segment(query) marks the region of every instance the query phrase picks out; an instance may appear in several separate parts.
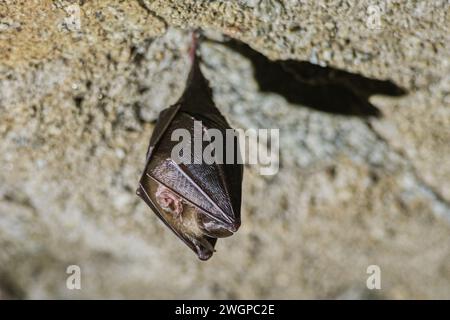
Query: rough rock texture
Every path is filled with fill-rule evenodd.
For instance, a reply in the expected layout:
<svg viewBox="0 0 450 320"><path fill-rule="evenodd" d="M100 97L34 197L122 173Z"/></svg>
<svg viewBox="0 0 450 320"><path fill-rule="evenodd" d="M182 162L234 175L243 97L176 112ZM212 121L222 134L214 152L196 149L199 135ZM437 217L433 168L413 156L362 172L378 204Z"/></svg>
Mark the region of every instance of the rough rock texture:
<svg viewBox="0 0 450 320"><path fill-rule="evenodd" d="M2 0L0 10L0 298L450 298L450 6L448 1L295 1L196 1L190 0L94 1ZM261 177L257 167L248 166L245 171L241 230L231 238L218 242L216 255L208 262L200 262L151 212L134 193L144 160L147 144L158 112L178 99L188 70L189 29L202 28L210 38L221 38L223 34L239 38L272 59L295 59L340 69L378 79L390 79L409 93L401 98L375 96L370 99L385 115L378 119L348 117L289 103L283 96L259 91L249 60L222 45L206 42L201 47L204 71L211 84L217 105L236 128L280 128L281 166L277 176ZM66 266L76 264L82 268L82 290L66 289ZM366 268L373 263L381 268L382 290L368 290Z"/></svg>

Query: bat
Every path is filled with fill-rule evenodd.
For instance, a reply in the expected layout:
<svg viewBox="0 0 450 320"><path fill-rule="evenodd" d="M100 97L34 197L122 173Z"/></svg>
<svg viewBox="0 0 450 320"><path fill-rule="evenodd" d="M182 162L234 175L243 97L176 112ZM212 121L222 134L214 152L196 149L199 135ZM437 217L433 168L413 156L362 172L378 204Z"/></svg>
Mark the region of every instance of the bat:
<svg viewBox="0 0 450 320"><path fill-rule="evenodd" d="M172 151L178 141L172 141L172 133L177 129L186 129L194 137L194 121L201 121L202 130L213 128L218 130L225 136L227 129L231 129L227 121L214 104L212 91L207 80L202 73L200 67L200 59L196 51L197 39L194 33L190 56L192 61L191 68L183 94L175 104L164 110L160 114L151 137L147 153L145 166L136 192L165 224L192 250L196 253L199 259L206 260L212 257L217 239L230 236L237 231L241 223L240 213L243 171L243 166L239 159L239 148L237 137L232 150L227 150L224 138L224 153L232 152L234 162L218 163L208 164L204 162L198 163L194 161L187 163L180 163L172 157ZM203 141L201 146L203 151L206 145ZM191 159L197 156L190 154Z"/></svg>

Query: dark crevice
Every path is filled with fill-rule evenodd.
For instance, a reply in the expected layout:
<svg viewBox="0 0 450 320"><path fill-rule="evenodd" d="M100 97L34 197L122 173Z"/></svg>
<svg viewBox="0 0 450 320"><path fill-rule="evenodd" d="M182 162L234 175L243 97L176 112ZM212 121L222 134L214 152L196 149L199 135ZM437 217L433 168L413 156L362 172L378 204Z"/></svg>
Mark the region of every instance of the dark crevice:
<svg viewBox="0 0 450 320"><path fill-rule="evenodd" d="M34 205L32 203L31 199L28 195L23 192L15 190L15 191L8 192L2 195L0 199L1 200L17 205L30 210L33 214L33 215L37 216L38 212Z"/></svg>
<svg viewBox="0 0 450 320"><path fill-rule="evenodd" d="M147 123L146 122L142 117L141 114L141 105L137 102L135 102L132 106L133 111L134 115L135 118L139 125L143 126Z"/></svg>
<svg viewBox="0 0 450 320"><path fill-rule="evenodd" d="M141 66L142 62L145 58L145 55L141 52L139 52L138 47L133 45L130 49L130 53L131 61L137 65L137 66Z"/></svg>
<svg viewBox="0 0 450 320"><path fill-rule="evenodd" d="M5 273L0 273L0 300L21 300L26 299L26 294L22 288L13 280L13 278L9 276Z"/></svg>
<svg viewBox="0 0 450 320"><path fill-rule="evenodd" d="M84 97L80 95L81 96L74 96L73 98L75 105L78 109L80 109L83 103L84 99Z"/></svg>
<svg viewBox="0 0 450 320"><path fill-rule="evenodd" d="M137 2L141 8L143 8L147 13L151 15L157 19L164 25L164 29L167 30L168 28L168 24L166 20L155 12L156 11L151 10L146 4L144 0L137 0Z"/></svg>
<svg viewBox="0 0 450 320"><path fill-rule="evenodd" d="M248 45L235 39L230 39L221 43L249 59L253 66L254 76L262 92L276 93L282 96L290 103L333 114L363 117L381 117L381 111L369 102L370 96L377 94L397 97L406 94L406 91L391 81L374 79L369 78L332 67L322 67L305 61L287 60L271 60Z"/></svg>

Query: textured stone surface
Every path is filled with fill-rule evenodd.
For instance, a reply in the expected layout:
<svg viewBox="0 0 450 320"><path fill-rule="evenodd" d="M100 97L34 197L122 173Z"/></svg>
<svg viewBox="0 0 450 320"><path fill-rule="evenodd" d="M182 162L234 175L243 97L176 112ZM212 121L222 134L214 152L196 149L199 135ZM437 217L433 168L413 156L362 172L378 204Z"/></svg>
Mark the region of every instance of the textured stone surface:
<svg viewBox="0 0 450 320"><path fill-rule="evenodd" d="M166 1L24 1L0 1L0 298L390 298L450 298L450 15L449 1ZM188 70L189 29L203 28L209 37L235 36L271 58L304 60L379 79L390 79L409 92L401 98L375 96L371 100L385 115L379 119L364 119L336 115L289 103L281 95L259 92L249 60L219 44L204 43L201 48L204 74L210 79L216 103L236 128L281 128L281 169L273 178L260 176L256 167L245 168L242 227L236 235L218 243L216 255L208 262L201 262L166 228L134 194L157 113L178 99ZM382 290L371 291L366 288L366 267L374 263L382 267ZM72 263L82 267L82 290L66 290L66 267ZM379 29L370 29L370 4L382 9Z"/></svg>

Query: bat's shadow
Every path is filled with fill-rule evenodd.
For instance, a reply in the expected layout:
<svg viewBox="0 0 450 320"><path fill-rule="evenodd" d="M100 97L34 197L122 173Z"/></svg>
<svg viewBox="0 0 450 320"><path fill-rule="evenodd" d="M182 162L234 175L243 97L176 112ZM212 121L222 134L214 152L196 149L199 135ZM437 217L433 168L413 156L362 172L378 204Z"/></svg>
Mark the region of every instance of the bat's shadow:
<svg viewBox="0 0 450 320"><path fill-rule="evenodd" d="M329 113L342 115L364 117L381 117L381 111L369 102L370 96L378 94L397 97L407 94L405 90L389 80L383 80L373 79L331 67L322 67L305 61L287 60L271 60L244 43L234 39L230 39L222 44L248 58L253 65L254 75L261 91L275 93L283 96L291 103L299 106L303 106Z"/></svg>

